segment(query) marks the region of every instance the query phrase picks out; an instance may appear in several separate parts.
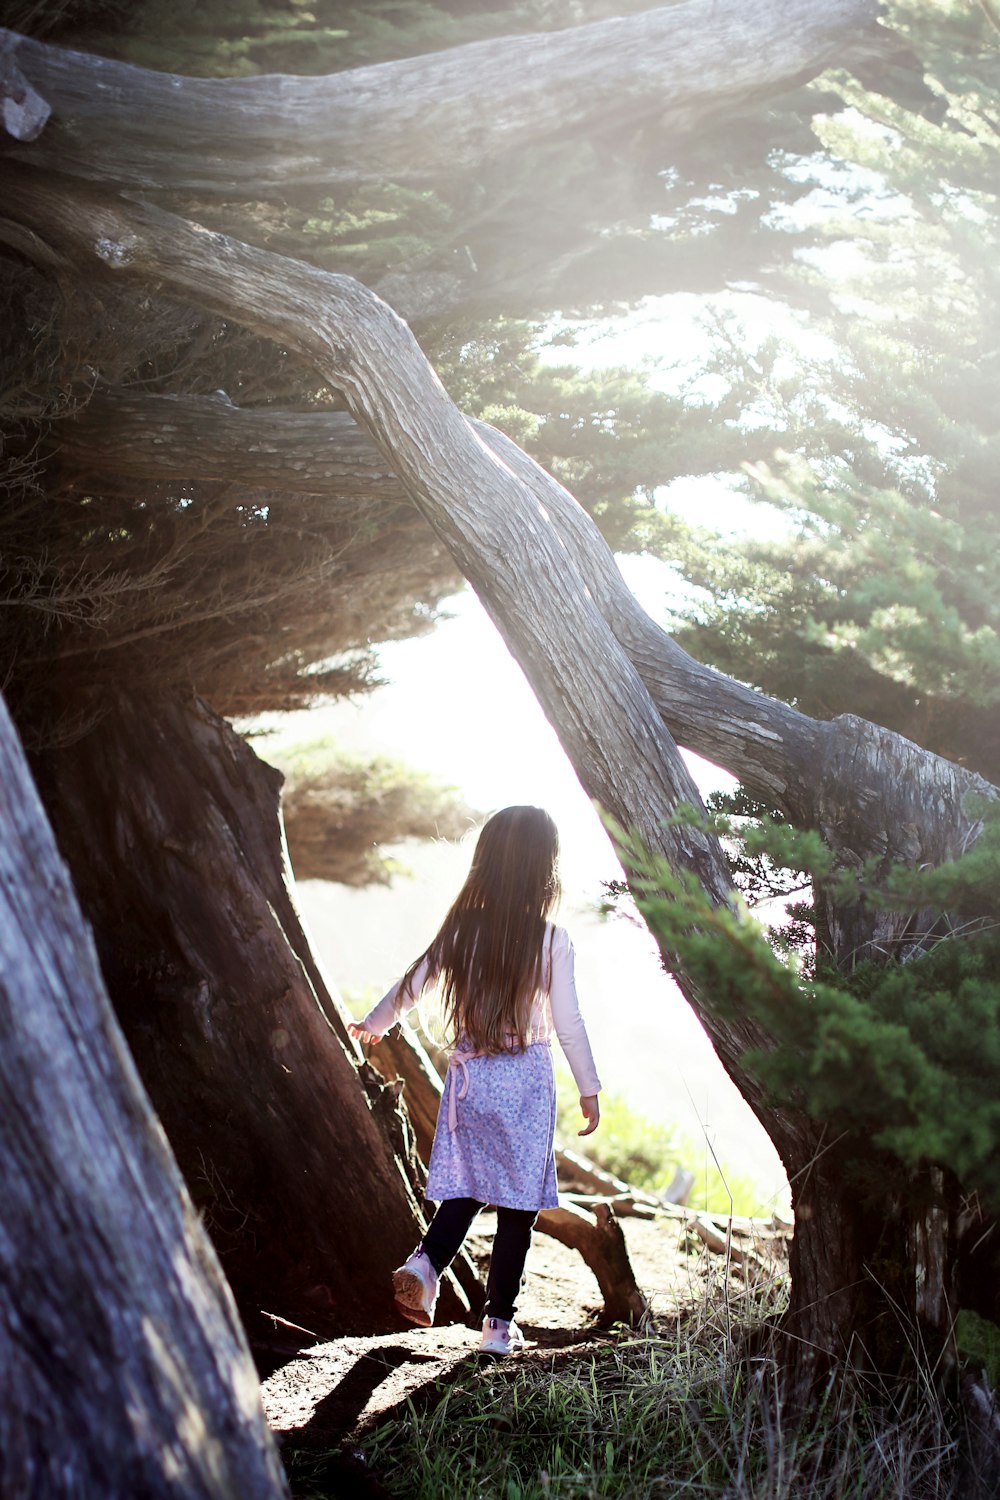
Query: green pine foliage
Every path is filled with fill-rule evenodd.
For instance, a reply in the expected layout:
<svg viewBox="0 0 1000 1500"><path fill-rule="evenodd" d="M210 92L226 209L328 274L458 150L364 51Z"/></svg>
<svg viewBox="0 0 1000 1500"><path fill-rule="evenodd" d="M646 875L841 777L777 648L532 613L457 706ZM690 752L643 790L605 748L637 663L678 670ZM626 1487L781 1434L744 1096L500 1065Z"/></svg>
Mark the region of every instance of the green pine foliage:
<svg viewBox="0 0 1000 1500"><path fill-rule="evenodd" d="M745 472L745 492L783 517L785 535L777 541L689 538L680 560L689 578L705 591L678 621L693 653L823 718L847 710L883 723L997 780L1000 768L995 722L1000 696L1000 517L994 489L1000 450L1000 368L995 333L1000 317L1000 35L979 9L949 0L931 7L895 0L887 18L912 50L911 75L923 72L924 92L896 90L882 77L879 93L846 75L833 78L845 110L820 109L812 119L819 150L785 156L785 169L812 194L772 215L775 237L811 224L811 243L796 253L785 301L802 309L799 344L775 338L756 349L733 325L717 339L712 371L742 403L743 421L785 430L770 461Z"/></svg>
<svg viewBox="0 0 1000 1500"><path fill-rule="evenodd" d="M747 435L732 427L722 439L680 395L655 389L644 373L622 368L587 370L540 355L545 330L526 320L500 318L481 326L459 326L444 334L438 348L436 366L453 399L465 411L502 429L574 494L596 520L614 550L669 555L684 532L678 521L656 504L656 490L667 478L713 472L723 452L735 463L759 450L749 446Z"/></svg>
<svg viewBox="0 0 1000 1500"><path fill-rule="evenodd" d="M976 1191L994 1207L1000 1204L1000 1103L995 1086L1000 1055L1000 805L992 803L982 809L983 831L971 850L936 870L894 869L879 879L874 869L839 874L818 837L762 820L746 839L749 854L765 854L776 866L806 870L814 882L833 883L839 900L937 915L920 952L907 962L859 963L849 972L839 971L819 952L812 966L783 950L741 901L730 908L712 908L694 878L649 855L634 836L617 829L619 848L632 873L629 887L651 928L721 1014L751 1013L777 1041L773 1049L746 1055L745 1062L780 1100L796 1103L858 1143L857 1160L869 1178L858 1187L886 1188L900 1162L910 1167L931 1163L951 1169L966 1191ZM719 830L731 838L731 822Z"/></svg>
<svg viewBox="0 0 1000 1500"><path fill-rule="evenodd" d="M344 6L337 0L238 0L237 4L211 0L143 0L112 15L113 26L101 29L110 14L106 5L76 5L72 16L76 23L92 17L88 39L94 50L105 51L141 66L193 76L250 76L263 73L325 74L477 40L509 29L515 8L472 9L460 15L425 0L396 0Z"/></svg>

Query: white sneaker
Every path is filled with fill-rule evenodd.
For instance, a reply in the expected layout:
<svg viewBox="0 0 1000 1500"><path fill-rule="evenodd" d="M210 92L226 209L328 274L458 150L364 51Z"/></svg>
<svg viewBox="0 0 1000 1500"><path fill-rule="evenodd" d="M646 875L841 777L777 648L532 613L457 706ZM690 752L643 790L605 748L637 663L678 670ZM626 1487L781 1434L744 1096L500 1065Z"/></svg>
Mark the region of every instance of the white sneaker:
<svg viewBox="0 0 1000 1500"><path fill-rule="evenodd" d="M393 1274L393 1286L396 1310L407 1320L422 1326L432 1325L439 1289L439 1276L422 1247L418 1247Z"/></svg>
<svg viewBox="0 0 1000 1500"><path fill-rule="evenodd" d="M484 1322L479 1352L501 1357L523 1350L525 1343L523 1333L515 1322L489 1317Z"/></svg>

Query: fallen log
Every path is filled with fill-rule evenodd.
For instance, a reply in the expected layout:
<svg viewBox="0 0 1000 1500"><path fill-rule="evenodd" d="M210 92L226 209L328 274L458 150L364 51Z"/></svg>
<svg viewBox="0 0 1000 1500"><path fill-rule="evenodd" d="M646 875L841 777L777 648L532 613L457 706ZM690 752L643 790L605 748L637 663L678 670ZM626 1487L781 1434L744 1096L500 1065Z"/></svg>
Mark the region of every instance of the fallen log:
<svg viewBox="0 0 1000 1500"><path fill-rule="evenodd" d="M694 1174L685 1168L678 1166L670 1183L658 1196L660 1204L668 1204L686 1205L695 1181Z"/></svg>
<svg viewBox="0 0 1000 1500"><path fill-rule="evenodd" d="M653 1194L624 1181L573 1150L558 1148L556 1152L556 1163L561 1187L571 1192L574 1187L586 1189L590 1193L609 1197L625 1196L657 1209L666 1204L685 1204L694 1182L693 1174L679 1166L667 1188L659 1194Z"/></svg>
<svg viewBox="0 0 1000 1500"><path fill-rule="evenodd" d="M598 1202L589 1213L565 1200L556 1208L541 1210L537 1220L537 1229L580 1253L596 1278L605 1303L600 1322L607 1324L619 1322L634 1326L639 1325L649 1312L649 1302L637 1285L621 1227L607 1202Z"/></svg>
<svg viewBox="0 0 1000 1500"><path fill-rule="evenodd" d="M568 1193L559 1195L563 1201L586 1210L594 1211L598 1205L606 1205L614 1214L617 1219L631 1217L646 1220L655 1220L660 1212L659 1207L635 1199L630 1193L619 1195L602 1195Z"/></svg>
<svg viewBox="0 0 1000 1500"><path fill-rule="evenodd" d="M556 1152L556 1163L561 1182L565 1180L567 1187L575 1185L600 1195L636 1195L636 1190L623 1180L597 1166L594 1162L572 1150L559 1148Z"/></svg>
<svg viewBox="0 0 1000 1500"><path fill-rule="evenodd" d="M730 1271L742 1274L749 1282L769 1279L774 1275L777 1261L784 1257L773 1253L777 1243L784 1247L787 1243L787 1235L775 1232L763 1221L724 1219L718 1219L706 1214L688 1212L684 1221L686 1230L694 1234L709 1251L725 1258ZM765 1253L761 1253L760 1246L765 1246Z"/></svg>

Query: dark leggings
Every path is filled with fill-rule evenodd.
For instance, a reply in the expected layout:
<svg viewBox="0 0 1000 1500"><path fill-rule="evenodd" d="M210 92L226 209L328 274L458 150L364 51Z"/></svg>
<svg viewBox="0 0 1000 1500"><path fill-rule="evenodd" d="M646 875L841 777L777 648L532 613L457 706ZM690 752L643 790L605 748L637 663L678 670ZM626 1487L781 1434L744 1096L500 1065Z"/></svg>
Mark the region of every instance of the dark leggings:
<svg viewBox="0 0 1000 1500"><path fill-rule="evenodd" d="M509 1321L515 1316L516 1304L537 1211L498 1207L497 1226L488 1275L485 1315ZM485 1204L471 1198L456 1198L441 1202L423 1239L423 1249L439 1274L448 1266L460 1248L473 1221Z"/></svg>

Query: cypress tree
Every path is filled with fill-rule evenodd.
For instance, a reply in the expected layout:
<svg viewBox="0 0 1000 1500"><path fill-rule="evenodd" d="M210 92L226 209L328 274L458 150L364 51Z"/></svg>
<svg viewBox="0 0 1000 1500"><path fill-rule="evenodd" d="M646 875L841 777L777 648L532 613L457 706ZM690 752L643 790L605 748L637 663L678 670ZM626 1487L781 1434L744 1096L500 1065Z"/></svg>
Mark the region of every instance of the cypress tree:
<svg viewBox="0 0 1000 1500"><path fill-rule="evenodd" d="M898 3L889 9L921 61L934 105L916 109L843 74L834 80L848 110L814 119L820 150L788 162L788 170L812 187L813 250L797 259L801 301L813 303L803 328L828 340L829 353L809 357L775 338L751 356L731 342L719 349L713 368L729 382L731 399L784 432L772 460L744 477L745 492L782 513L786 528L779 540L745 542L689 535L679 549L688 578L707 592L684 615L683 641L693 652L822 718L847 710L875 720L996 780L1000 772L996 717L1000 696L1000 515L994 489L1000 446L1000 369L995 332L1000 320L1000 182L998 35L979 9L955 4L927 7Z"/></svg>

